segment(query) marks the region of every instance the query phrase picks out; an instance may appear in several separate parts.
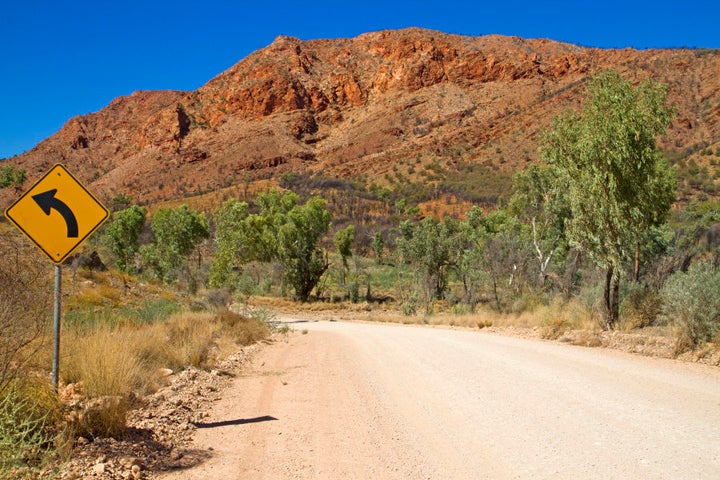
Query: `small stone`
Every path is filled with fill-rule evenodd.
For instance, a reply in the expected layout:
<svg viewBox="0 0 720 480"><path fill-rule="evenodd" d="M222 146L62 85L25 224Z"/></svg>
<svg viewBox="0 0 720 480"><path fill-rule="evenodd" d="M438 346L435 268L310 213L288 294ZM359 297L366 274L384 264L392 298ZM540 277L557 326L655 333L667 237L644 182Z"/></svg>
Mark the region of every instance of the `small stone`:
<svg viewBox="0 0 720 480"><path fill-rule="evenodd" d="M81 436L76 439L77 446L85 446L89 444L89 440L86 438Z"/></svg>
<svg viewBox="0 0 720 480"><path fill-rule="evenodd" d="M93 466L93 472L100 475L105 473L106 467L104 463L98 463Z"/></svg>

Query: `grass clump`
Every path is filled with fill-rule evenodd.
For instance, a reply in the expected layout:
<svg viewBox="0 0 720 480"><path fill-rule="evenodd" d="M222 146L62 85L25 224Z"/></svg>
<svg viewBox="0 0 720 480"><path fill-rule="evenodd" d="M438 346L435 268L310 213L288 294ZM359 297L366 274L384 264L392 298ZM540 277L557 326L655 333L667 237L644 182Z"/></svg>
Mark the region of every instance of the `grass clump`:
<svg viewBox="0 0 720 480"><path fill-rule="evenodd" d="M563 336L567 332L573 330L595 330L599 324L599 319L596 313L586 308L580 303L573 301L568 301L557 296L548 306L539 307L536 313L541 329L541 336L546 339L557 339Z"/></svg>
<svg viewBox="0 0 720 480"><path fill-rule="evenodd" d="M64 382L69 383L82 382L85 395L92 398L106 396L125 395L135 390L142 384L146 373L143 364L132 347L129 336L125 332L106 329L101 329L90 335L73 338L70 348L70 354L65 359L62 371Z"/></svg>
<svg viewBox="0 0 720 480"><path fill-rule="evenodd" d="M246 316L226 309L221 309L216 316L216 320L224 331L240 345L249 345L268 337L270 334L270 329L267 322L261 317Z"/></svg>

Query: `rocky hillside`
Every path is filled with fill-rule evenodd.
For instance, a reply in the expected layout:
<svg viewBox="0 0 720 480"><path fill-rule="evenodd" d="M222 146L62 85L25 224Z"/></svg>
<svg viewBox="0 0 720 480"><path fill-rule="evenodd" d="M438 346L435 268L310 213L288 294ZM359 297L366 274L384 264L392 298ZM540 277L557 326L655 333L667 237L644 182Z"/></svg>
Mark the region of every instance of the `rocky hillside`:
<svg viewBox="0 0 720 480"><path fill-rule="evenodd" d="M6 160L25 169L30 182L53 164L61 161L103 199L127 192L139 201L152 203L175 200L218 190L246 188L259 180L272 180L289 171L387 184L406 178L430 182L429 171L450 173L468 165L483 165L496 172L510 172L536 160L538 135L557 113L580 104L589 74L612 68L634 81L649 77L665 82L679 114L660 144L678 166L686 169L688 160L698 172L713 173L720 158L720 50L608 50L587 48L546 40L531 40L493 35L466 37L419 29L368 33L351 39L305 41L281 36L266 48L256 51L194 92L146 91L118 98L98 112L73 118L58 132L27 153ZM0 193L3 208L17 194L6 189Z"/></svg>

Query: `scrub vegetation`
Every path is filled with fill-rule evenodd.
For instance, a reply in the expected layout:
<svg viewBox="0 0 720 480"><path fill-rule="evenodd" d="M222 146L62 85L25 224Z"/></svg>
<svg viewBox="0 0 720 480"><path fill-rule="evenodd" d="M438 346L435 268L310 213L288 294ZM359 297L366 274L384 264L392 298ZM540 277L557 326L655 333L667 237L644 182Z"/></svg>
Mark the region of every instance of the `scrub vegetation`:
<svg viewBox="0 0 720 480"><path fill-rule="evenodd" d="M85 414L68 414L48 385L51 269L15 233L3 233L0 262L0 443L3 447L0 468L18 478L51 475L48 462L72 436L119 436L133 399L158 389L168 373L188 367L207 368L235 349L265 338L271 333L270 314L254 305L322 311L363 311L369 319L480 328L511 325L538 328L544 338L561 338L572 329L588 332L581 344L597 346L597 331L659 329L674 334L676 354L713 345L720 349L720 307L714 300L720 284L720 202L702 198L671 210L678 187L674 164L654 143L674 116L663 85L650 81L634 86L612 71L592 77L583 109L559 116L538 143L542 163L513 174L460 162L451 167L438 160L425 173L426 182L412 182L401 173L384 183L361 177L349 181L305 174L284 174L279 185L249 198L230 198L213 208L195 209L189 204L154 209L137 207L128 195L118 196L112 217L84 248L98 252L109 271L80 267L65 277L61 383L84 398Z"/></svg>

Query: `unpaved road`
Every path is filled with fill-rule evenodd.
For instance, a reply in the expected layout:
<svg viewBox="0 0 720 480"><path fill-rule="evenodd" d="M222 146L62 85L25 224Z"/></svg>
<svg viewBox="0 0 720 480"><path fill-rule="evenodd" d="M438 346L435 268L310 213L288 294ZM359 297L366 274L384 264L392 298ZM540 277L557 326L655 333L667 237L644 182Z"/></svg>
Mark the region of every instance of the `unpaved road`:
<svg viewBox="0 0 720 480"><path fill-rule="evenodd" d="M671 479L720 479L720 372L718 368L636 356L600 349L591 349L476 332L377 324L313 322L295 324L295 330L308 329L263 348L245 375L238 378L197 431L194 448L207 454L199 465L166 475L163 479Z"/></svg>

